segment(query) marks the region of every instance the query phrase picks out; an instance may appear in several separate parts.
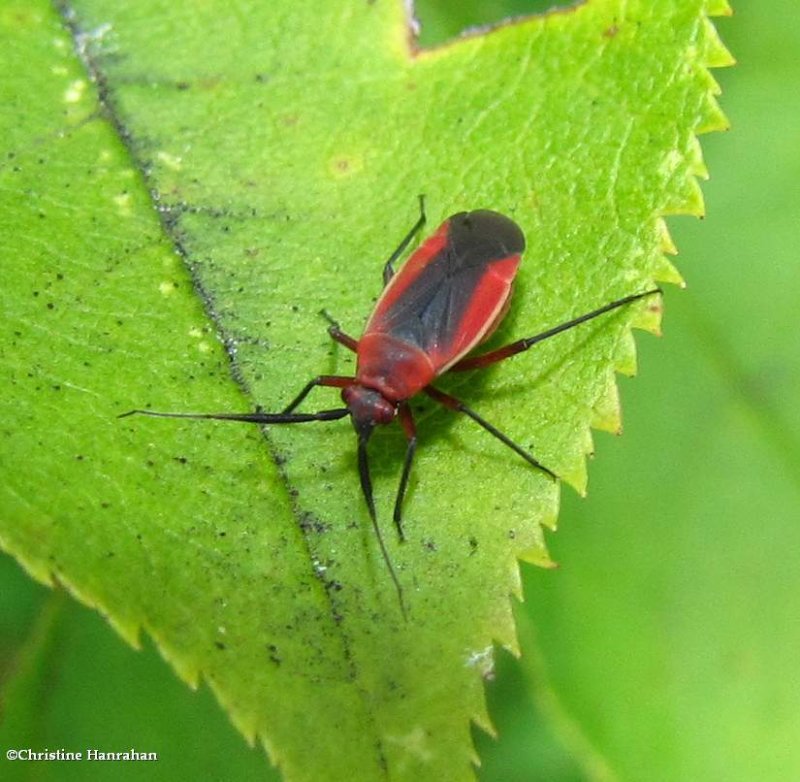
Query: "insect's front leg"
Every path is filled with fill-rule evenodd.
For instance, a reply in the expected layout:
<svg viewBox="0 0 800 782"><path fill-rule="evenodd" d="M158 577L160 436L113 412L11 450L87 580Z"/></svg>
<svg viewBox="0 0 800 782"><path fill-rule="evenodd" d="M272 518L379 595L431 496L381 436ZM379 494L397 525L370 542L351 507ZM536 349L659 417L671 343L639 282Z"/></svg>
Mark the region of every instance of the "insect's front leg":
<svg viewBox="0 0 800 782"><path fill-rule="evenodd" d="M400 402L399 411L399 420L407 440L407 447L401 479L396 498L393 517L401 542L405 540L402 524L402 507L410 474L417 442L415 422L408 402Z"/></svg>
<svg viewBox="0 0 800 782"><path fill-rule="evenodd" d="M348 335L342 331L339 322L332 317L324 308L320 313L329 323L328 332L332 339L348 348L353 352L357 352L358 346L358 340Z"/></svg>
<svg viewBox="0 0 800 782"><path fill-rule="evenodd" d="M354 383L354 378L350 377L322 375L316 377L309 381L287 407L282 411L282 415L289 414L298 407L314 387L319 386L346 388Z"/></svg>

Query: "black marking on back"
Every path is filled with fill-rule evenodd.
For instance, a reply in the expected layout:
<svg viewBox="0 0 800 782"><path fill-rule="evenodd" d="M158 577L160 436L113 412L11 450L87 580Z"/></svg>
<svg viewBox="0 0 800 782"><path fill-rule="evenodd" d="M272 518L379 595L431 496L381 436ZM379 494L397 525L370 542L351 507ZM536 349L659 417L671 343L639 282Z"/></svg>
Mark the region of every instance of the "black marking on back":
<svg viewBox="0 0 800 782"><path fill-rule="evenodd" d="M382 318L383 330L426 351L450 342L463 317L476 288L492 262L524 252L525 241L521 230L512 220L498 213L487 210L461 212L449 218L448 241L437 257L431 260Z"/></svg>

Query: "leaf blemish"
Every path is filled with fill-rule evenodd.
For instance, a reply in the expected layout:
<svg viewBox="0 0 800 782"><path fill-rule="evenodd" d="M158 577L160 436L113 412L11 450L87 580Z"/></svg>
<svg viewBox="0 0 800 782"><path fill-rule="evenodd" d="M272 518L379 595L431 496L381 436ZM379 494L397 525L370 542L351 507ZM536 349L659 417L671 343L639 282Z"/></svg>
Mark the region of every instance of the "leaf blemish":
<svg viewBox="0 0 800 782"><path fill-rule="evenodd" d="M363 169L363 159L357 155L351 155L347 156L337 156L332 158L329 164L329 169L332 175L338 178L347 177L359 172Z"/></svg>
<svg viewBox="0 0 800 782"><path fill-rule="evenodd" d="M159 161L169 168L175 171L179 171L182 167L182 160L181 156L173 155L163 150L156 153L156 157Z"/></svg>
<svg viewBox="0 0 800 782"><path fill-rule="evenodd" d="M492 678L494 674L494 665L493 646L489 645L483 649L470 652L465 663L467 667L475 668L479 671L483 678Z"/></svg>
<svg viewBox="0 0 800 782"><path fill-rule="evenodd" d="M85 93L87 85L86 81L81 78L70 83L64 94L63 101L72 104L79 102Z"/></svg>

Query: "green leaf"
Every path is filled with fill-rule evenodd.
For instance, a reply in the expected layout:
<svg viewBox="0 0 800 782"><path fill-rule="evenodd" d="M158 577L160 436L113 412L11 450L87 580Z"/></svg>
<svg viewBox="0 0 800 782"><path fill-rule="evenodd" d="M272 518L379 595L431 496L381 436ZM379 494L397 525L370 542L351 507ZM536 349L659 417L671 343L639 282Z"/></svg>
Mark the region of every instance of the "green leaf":
<svg viewBox="0 0 800 782"><path fill-rule="evenodd" d="M626 437L619 443L600 437L590 502L579 503L566 496L562 516L570 519L552 542L554 556L564 565L555 580L530 568L525 586L526 606L535 621L535 639L522 639L523 661L537 657L544 662L533 674L538 688L547 680L566 714L614 770L616 779L723 779L735 782L800 778L800 680L797 675L800 524L800 367L796 326L798 290L797 241L800 95L786 88L796 78L800 24L787 22L797 5L786 0L774 4L736 4L736 15L720 32L743 66L721 74L733 133L710 137L704 145L713 178L704 189L709 207L706 221L674 221L675 240L686 260L688 292L668 297L667 337L660 346L642 341L641 377L624 389Z"/></svg>
<svg viewBox="0 0 800 782"><path fill-rule="evenodd" d="M0 740L4 749L60 750L83 753L82 762L2 762L3 780L47 780L120 779L121 769L140 764L86 762L87 750L156 752L159 761L146 763L147 779L168 780L187 778L247 779L278 778L266 773L263 755L246 746L208 690L189 694L150 643L138 652L121 643L100 615L66 598L64 590L47 590L27 579L9 557L0 560L4 623L9 620L9 627L0 626L0 641L4 655L14 646L12 659L0 661L3 683ZM19 606L28 603L23 612L29 614L38 597L40 602L28 635L21 641L16 637L27 624L21 620Z"/></svg>
<svg viewBox="0 0 800 782"><path fill-rule="evenodd" d="M380 521L409 604L410 622L404 622L359 494L352 432L346 423L257 431L222 424L115 418L132 407L179 410L280 409L307 379L321 372L352 373L352 357L331 346L317 312L324 306L355 334L379 291L381 262L414 220L416 194L427 193L431 224L460 209L490 207L512 215L526 231L528 245L512 312L492 344L532 334L620 296L679 278L662 254L670 247L661 216L702 211L696 176L704 174L695 133L724 126L706 67L727 61L706 15L725 11L719 2L596 2L413 54L401 2L298 4L118 3L90 0L60 6L67 29L46 3L6 4L2 10L6 163L0 174L8 256L2 299L8 325L2 360L10 381L2 403L4 480L0 542L37 580L62 583L80 600L99 609L132 645L144 630L185 681L207 682L244 736L261 741L289 779L471 778L470 719L489 731L481 678L492 670L492 641L516 649L509 594L519 593L518 558L546 562L542 529L555 523L558 489L467 421L421 406L419 456L406 505L407 544L395 544L389 523L404 441L396 430L375 435L371 448ZM656 328L658 308L644 304L561 336L491 371L445 383L582 492L591 425L613 430L620 426L613 370L634 370L630 323ZM308 404L327 405L321 390Z"/></svg>

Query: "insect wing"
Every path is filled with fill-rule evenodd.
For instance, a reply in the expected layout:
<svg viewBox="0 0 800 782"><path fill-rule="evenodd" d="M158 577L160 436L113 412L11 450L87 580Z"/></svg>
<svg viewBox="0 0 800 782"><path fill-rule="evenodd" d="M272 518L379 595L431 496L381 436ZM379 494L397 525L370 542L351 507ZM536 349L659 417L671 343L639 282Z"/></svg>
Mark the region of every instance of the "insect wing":
<svg viewBox="0 0 800 782"><path fill-rule="evenodd" d="M488 336L504 314L525 244L522 232L513 221L495 212L480 210L459 213L446 220L434 234L421 245L386 287L365 329L365 334L382 333L417 347L428 355L439 375Z"/></svg>

